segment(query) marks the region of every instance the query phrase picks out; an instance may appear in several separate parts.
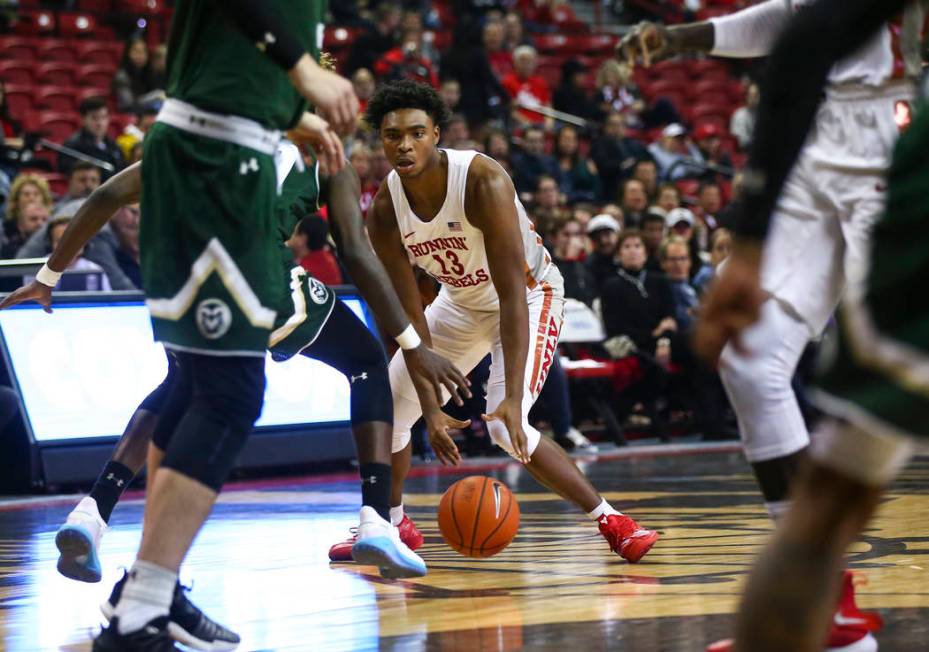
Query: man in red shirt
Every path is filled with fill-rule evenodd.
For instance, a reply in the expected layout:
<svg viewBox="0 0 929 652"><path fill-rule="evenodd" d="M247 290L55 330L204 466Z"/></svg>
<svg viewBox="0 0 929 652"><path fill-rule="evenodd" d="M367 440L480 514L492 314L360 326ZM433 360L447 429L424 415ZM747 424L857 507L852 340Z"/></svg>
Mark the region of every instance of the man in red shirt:
<svg viewBox="0 0 929 652"><path fill-rule="evenodd" d="M505 46L504 40L505 36L503 23L498 20L488 20L483 29L482 38L485 51L492 70L498 79L502 79L514 71L513 54Z"/></svg>
<svg viewBox="0 0 929 652"><path fill-rule="evenodd" d="M551 92L547 81L539 75L535 75L538 59L537 51L532 46L519 46L514 51L513 55L515 71L503 78L501 82L513 101L512 117L522 126L544 124L548 130L555 125L553 119L547 118L540 113L527 108L519 108L527 106L551 106Z"/></svg>
<svg viewBox="0 0 929 652"><path fill-rule="evenodd" d="M438 88L438 77L430 60L422 53L422 31L417 29L409 29L404 31L401 46L387 51L375 65L375 73L380 80L410 79L410 80L428 84L434 88Z"/></svg>
<svg viewBox="0 0 929 652"><path fill-rule="evenodd" d="M337 260L327 242L328 234L328 226L325 221L317 215L311 215L302 219L298 224L292 237L287 243L293 253L296 262L315 278L327 285L339 285L343 283L342 273Z"/></svg>

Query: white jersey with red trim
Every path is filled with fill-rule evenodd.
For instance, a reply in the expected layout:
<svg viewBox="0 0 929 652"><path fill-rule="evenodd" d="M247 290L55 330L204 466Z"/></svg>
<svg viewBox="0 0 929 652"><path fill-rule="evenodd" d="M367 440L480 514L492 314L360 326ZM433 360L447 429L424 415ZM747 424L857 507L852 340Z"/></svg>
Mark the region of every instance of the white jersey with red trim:
<svg viewBox="0 0 929 652"><path fill-rule="evenodd" d="M491 278L483 232L469 221L465 212L465 194L469 167L475 156L484 156L473 150L460 151L442 149L448 160L447 188L444 203L434 218L427 222L420 219L411 208L400 178L394 170L389 173L387 181L402 241L412 262L439 281L445 294L458 305L474 310L493 311L499 309L499 299ZM525 252L526 287L533 288L546 276L551 265L551 260L518 198L514 198Z"/></svg>

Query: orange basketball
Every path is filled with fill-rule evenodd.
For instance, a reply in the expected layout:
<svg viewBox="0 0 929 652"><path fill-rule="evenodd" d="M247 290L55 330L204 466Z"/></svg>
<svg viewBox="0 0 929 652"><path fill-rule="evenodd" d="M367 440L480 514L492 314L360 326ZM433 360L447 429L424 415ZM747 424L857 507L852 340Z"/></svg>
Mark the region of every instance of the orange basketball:
<svg viewBox="0 0 929 652"><path fill-rule="evenodd" d="M503 483L493 478L482 476L470 476L454 483L445 493L440 502L438 512L438 525L444 540L453 549L466 556L476 558L490 557L502 551L515 537L520 521L519 506L512 493Z"/></svg>

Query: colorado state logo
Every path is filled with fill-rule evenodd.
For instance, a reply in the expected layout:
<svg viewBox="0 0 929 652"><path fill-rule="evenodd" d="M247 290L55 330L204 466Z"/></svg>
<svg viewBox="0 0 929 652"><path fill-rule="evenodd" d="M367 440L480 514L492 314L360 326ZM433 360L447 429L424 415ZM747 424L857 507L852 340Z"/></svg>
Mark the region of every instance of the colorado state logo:
<svg viewBox="0 0 929 652"><path fill-rule="evenodd" d="M329 290L322 282L312 277L308 277L308 288L310 297L313 302L319 305L325 304L329 296Z"/></svg>
<svg viewBox="0 0 929 652"><path fill-rule="evenodd" d="M232 321L231 311L227 304L220 299L210 298L200 302L196 309L196 321L197 327L202 336L211 340L219 339L228 332Z"/></svg>

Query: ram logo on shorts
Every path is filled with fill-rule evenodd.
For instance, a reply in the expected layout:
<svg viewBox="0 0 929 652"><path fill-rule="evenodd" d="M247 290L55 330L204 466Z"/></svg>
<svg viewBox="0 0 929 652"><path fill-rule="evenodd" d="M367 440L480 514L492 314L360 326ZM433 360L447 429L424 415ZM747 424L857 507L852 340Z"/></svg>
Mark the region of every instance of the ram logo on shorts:
<svg viewBox="0 0 929 652"><path fill-rule="evenodd" d="M319 305L325 304L329 296L329 289L320 281L312 277L308 277L308 286L310 298L315 303Z"/></svg>
<svg viewBox="0 0 929 652"><path fill-rule="evenodd" d="M198 305L196 311L196 323L199 331L203 337L212 340L219 339L228 332L232 321L232 312L226 303L219 299L210 298L202 300Z"/></svg>

